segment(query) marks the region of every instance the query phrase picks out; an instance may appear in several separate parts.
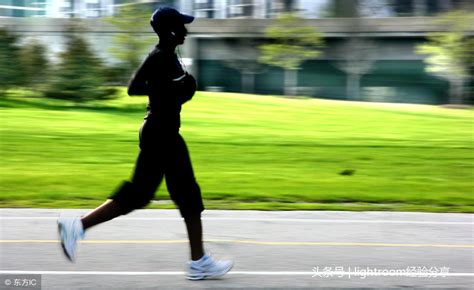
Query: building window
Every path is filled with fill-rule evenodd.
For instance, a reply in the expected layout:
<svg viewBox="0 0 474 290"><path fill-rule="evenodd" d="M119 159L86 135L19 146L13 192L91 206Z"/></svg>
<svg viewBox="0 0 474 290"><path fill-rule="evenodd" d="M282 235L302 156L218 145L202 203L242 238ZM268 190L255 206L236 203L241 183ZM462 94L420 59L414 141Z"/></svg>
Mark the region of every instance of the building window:
<svg viewBox="0 0 474 290"><path fill-rule="evenodd" d="M215 14L214 0L195 0L193 4L194 4L193 11L194 9L194 16L198 18L214 18Z"/></svg>
<svg viewBox="0 0 474 290"><path fill-rule="evenodd" d="M229 0L228 3L228 14L229 18L249 18L253 17L254 13L254 4L252 0Z"/></svg>
<svg viewBox="0 0 474 290"><path fill-rule="evenodd" d="M297 12L296 5L297 1L293 0L277 0L273 1L268 1L267 4L267 12L266 14L267 18L272 18L282 13ZM324 7L330 4L324 4L324 1L318 1L320 6L322 2ZM329 1L325 1L326 2L331 2ZM333 1L335 0L330 0Z"/></svg>
<svg viewBox="0 0 474 290"><path fill-rule="evenodd" d="M0 8L0 17L10 17L11 15L10 11L11 11L10 9Z"/></svg>
<svg viewBox="0 0 474 290"><path fill-rule="evenodd" d="M100 8L99 3L86 3L86 17L99 17L100 15Z"/></svg>
<svg viewBox="0 0 474 290"><path fill-rule="evenodd" d="M451 5L453 9L465 8L470 2L469 0L451 0ZM447 1L449 0L445 0Z"/></svg>
<svg viewBox="0 0 474 290"><path fill-rule="evenodd" d="M427 0L427 4L426 2L427 8L427 15L432 15L443 12L443 8L438 0ZM443 0L445 1L447 0Z"/></svg>
<svg viewBox="0 0 474 290"><path fill-rule="evenodd" d="M395 0L393 4L396 16L412 16L414 13L414 5L413 0Z"/></svg>
<svg viewBox="0 0 474 290"><path fill-rule="evenodd" d="M13 17L25 17L25 10L17 9L13 9L12 14ZM25 1L23 0L13 0L12 5L12 6L25 7Z"/></svg>

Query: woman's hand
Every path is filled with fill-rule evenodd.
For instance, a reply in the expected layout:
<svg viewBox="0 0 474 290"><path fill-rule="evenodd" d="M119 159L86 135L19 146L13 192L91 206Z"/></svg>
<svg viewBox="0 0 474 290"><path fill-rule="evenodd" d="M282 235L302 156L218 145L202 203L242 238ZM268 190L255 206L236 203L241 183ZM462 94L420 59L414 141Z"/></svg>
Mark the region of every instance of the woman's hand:
<svg viewBox="0 0 474 290"><path fill-rule="evenodd" d="M180 104L183 104L191 99L194 95L196 91L197 87L197 83L194 77L186 72L184 76L179 81L173 82L175 87Z"/></svg>

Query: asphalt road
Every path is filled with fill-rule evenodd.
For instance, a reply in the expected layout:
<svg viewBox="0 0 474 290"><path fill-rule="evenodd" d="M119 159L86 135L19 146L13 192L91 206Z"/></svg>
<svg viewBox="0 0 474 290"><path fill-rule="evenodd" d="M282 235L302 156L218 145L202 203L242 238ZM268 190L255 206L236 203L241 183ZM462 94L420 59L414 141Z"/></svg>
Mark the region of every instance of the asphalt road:
<svg viewBox="0 0 474 290"><path fill-rule="evenodd" d="M185 265L189 252L184 224L176 210L140 210L90 229L79 246L77 262L73 264L64 257L57 239L56 219L60 212L70 216L84 214L89 210L23 209L0 209L0 289L39 289L39 281L43 289L285 289L346 288L450 288L474 289L474 214L450 214L383 212L291 211L281 212L239 211L204 211L203 218L206 248L214 257L234 259L234 269L222 279L206 281L189 281L184 278ZM36 281L37 288L16 287L15 282Z"/></svg>

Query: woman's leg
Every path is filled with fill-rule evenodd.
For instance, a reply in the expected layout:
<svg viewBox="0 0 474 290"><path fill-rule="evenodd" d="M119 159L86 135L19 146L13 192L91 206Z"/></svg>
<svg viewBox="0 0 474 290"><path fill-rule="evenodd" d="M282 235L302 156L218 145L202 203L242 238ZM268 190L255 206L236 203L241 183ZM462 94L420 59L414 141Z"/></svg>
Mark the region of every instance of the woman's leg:
<svg viewBox="0 0 474 290"><path fill-rule="evenodd" d="M162 161L155 152L147 150L141 150L137 159L133 176L131 182L124 182L120 188L115 192L101 205L85 216L81 219L84 230L96 225L107 221L128 213L136 209L146 206L154 196L155 192L163 178Z"/></svg>
<svg viewBox="0 0 474 290"><path fill-rule="evenodd" d="M141 208L147 205L154 196L155 192L164 177L162 150L155 150L160 148L157 144L153 135L146 137L152 142L142 142L144 137L143 130L146 124L146 121L140 130L140 152L135 167L134 173L131 182L124 182L119 189L109 196L108 200L90 213L81 218L77 217L71 218L60 217L58 220L58 228L62 247L67 257L73 262L75 258L77 241L84 238L84 234L85 230L95 225L105 222L121 215L127 214L135 209Z"/></svg>
<svg viewBox="0 0 474 290"><path fill-rule="evenodd" d="M184 141L180 135L177 135L172 147L169 148L168 160L165 169L165 176L168 190L173 201L176 203L185 222L188 234L192 260L199 260L204 254L202 235L201 213L204 209L203 203L199 186L196 182L188 150Z"/></svg>
<svg viewBox="0 0 474 290"><path fill-rule="evenodd" d="M233 262L228 260L216 260L209 255L205 253L202 238L203 235L201 217L201 213L204 209L200 188L195 179L189 154L185 142L179 134L175 140L177 141L169 152L168 156L170 157L165 168L165 174L167 185L170 195L174 202L178 205L181 215L184 219L188 233L189 243L191 251L191 260L187 264L188 270L187 275L188 279L193 280L209 279L219 277L226 274L233 266Z"/></svg>
<svg viewBox="0 0 474 290"><path fill-rule="evenodd" d="M109 198L108 200L91 212L85 216L81 218L82 225L84 230L86 230L91 227L100 223L102 223L112 219L121 215L122 215L122 210L119 206L117 202Z"/></svg>
<svg viewBox="0 0 474 290"><path fill-rule="evenodd" d="M200 214L196 215L190 216L184 219L186 225L191 252L191 259L195 261L200 259L204 255L204 251L202 239L202 225L201 218Z"/></svg>

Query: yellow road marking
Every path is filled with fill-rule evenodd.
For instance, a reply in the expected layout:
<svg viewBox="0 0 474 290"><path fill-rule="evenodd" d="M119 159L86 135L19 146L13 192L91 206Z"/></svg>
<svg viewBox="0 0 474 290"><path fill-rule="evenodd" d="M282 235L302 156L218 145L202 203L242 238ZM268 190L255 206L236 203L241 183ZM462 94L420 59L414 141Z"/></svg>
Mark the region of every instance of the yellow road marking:
<svg viewBox="0 0 474 290"><path fill-rule="evenodd" d="M263 245L290 246L350 246L373 247L428 247L451 248L474 248L474 244L415 244L393 243L368 243L346 242L289 242L267 241L241 240L225 240L209 239L204 242L227 243ZM188 240L85 240L79 242L85 244L173 244L188 243ZM21 243L25 244L30 243L58 243L58 240L0 240L0 244L15 243Z"/></svg>

